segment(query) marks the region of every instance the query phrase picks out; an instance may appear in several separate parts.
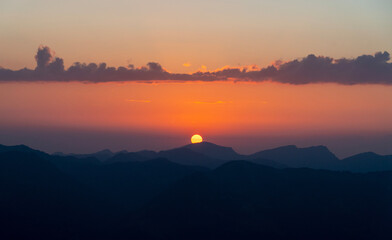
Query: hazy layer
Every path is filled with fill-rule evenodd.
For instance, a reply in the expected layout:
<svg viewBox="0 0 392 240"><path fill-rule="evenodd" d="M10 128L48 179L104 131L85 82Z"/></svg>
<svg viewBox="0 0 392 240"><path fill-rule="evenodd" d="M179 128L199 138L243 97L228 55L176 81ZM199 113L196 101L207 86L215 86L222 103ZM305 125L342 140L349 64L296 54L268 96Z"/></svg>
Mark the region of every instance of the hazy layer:
<svg viewBox="0 0 392 240"><path fill-rule="evenodd" d="M2 83L0 87L0 123L2 130L0 141L4 144L26 143L49 151L73 151L80 152L94 150L103 147L122 148L133 150L145 148L160 149L187 143L191 135L195 133L201 134L205 140L232 146L241 152L250 152L269 147L287 144L309 145L324 144L334 147L339 154L372 150L382 153L392 153L385 139L392 135L392 97L392 87L371 85L346 86L331 84L316 84L297 86L272 83L253 84L249 83L171 83L153 84L131 83L86 84L78 83Z"/></svg>

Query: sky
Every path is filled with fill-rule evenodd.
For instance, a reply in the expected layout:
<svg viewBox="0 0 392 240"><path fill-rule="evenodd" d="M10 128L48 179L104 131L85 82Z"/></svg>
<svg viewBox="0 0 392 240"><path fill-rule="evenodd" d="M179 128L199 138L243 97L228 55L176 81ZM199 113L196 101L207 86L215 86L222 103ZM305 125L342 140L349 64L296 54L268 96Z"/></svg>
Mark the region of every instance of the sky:
<svg viewBox="0 0 392 240"><path fill-rule="evenodd" d="M288 144L305 146L325 144L340 157L365 151L373 151L383 154L392 154L392 66L389 55L392 51L392 2L387 0L359 1L257 1L253 0L235 1L154 1L87 1L1 0L0 5L0 113L0 144L26 144L46 151L87 152L108 148L115 150L165 149L187 144L192 134L199 133L205 140L232 147L240 153L249 153L268 148Z"/></svg>

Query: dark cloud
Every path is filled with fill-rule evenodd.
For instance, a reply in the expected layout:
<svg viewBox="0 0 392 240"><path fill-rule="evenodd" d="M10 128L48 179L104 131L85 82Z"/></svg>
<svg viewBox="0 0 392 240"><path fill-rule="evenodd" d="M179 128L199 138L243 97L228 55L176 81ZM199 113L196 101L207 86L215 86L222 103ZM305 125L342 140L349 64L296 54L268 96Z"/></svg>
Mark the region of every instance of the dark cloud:
<svg viewBox="0 0 392 240"><path fill-rule="evenodd" d="M92 62L88 64L77 62L65 70L63 59L56 57L49 47L45 46L40 46L35 57L38 66L33 70L29 69L23 69L15 71L8 69L0 68L0 81L74 81L91 82L95 83L100 82L123 81L167 81L169 80L180 81L251 81L255 82L272 81L283 83L292 84L327 83L335 83L348 85L357 84L392 84L392 63L390 63L390 56L388 52L379 52L374 55L364 55L351 59L344 58L340 59L334 59L329 57L317 56L311 54L304 58L286 62L279 61L276 65L273 65L260 69L254 67L230 68L207 72L196 72L192 74L168 73L160 64L155 62L151 62L142 67L136 68L132 65L117 68L109 67L104 63L97 64Z"/></svg>
<svg viewBox="0 0 392 240"><path fill-rule="evenodd" d="M47 68L48 72L55 74L60 74L64 72L64 63L63 59L59 58L55 58L55 60L49 63L46 68Z"/></svg>
<svg viewBox="0 0 392 240"><path fill-rule="evenodd" d="M390 59L388 52L379 52L374 55L363 55L353 59L339 59L335 60L327 57L318 57L314 55L310 55L305 58L288 62L280 65L278 71L274 74L273 79L280 82L295 84L301 84L323 82L332 82L344 84L357 84L361 83L366 84L370 84L374 83L381 84L392 84L392 63L387 63Z"/></svg>
<svg viewBox="0 0 392 240"><path fill-rule="evenodd" d="M35 57L36 63L37 61L37 65L36 69L38 70L45 69L49 64L52 60L54 55L51 51L49 47L45 46L40 46L37 51L37 53Z"/></svg>

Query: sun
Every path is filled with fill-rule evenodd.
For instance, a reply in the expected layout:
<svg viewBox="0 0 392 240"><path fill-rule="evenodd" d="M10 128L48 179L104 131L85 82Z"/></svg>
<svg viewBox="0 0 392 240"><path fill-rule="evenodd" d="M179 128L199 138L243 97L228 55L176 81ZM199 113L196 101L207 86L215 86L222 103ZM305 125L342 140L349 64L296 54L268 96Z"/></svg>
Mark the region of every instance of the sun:
<svg viewBox="0 0 392 240"><path fill-rule="evenodd" d="M199 134L196 134L191 137L191 141L193 144L196 143L200 143L204 140L203 139Z"/></svg>

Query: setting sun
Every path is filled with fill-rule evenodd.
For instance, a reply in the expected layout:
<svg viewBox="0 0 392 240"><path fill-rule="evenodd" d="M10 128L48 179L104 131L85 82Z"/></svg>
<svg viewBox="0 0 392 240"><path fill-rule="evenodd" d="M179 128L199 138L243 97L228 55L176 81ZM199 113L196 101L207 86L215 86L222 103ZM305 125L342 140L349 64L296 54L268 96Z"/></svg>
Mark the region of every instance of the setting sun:
<svg viewBox="0 0 392 240"><path fill-rule="evenodd" d="M191 137L191 141L193 144L196 143L201 143L203 140L201 136L197 134L196 134Z"/></svg>

